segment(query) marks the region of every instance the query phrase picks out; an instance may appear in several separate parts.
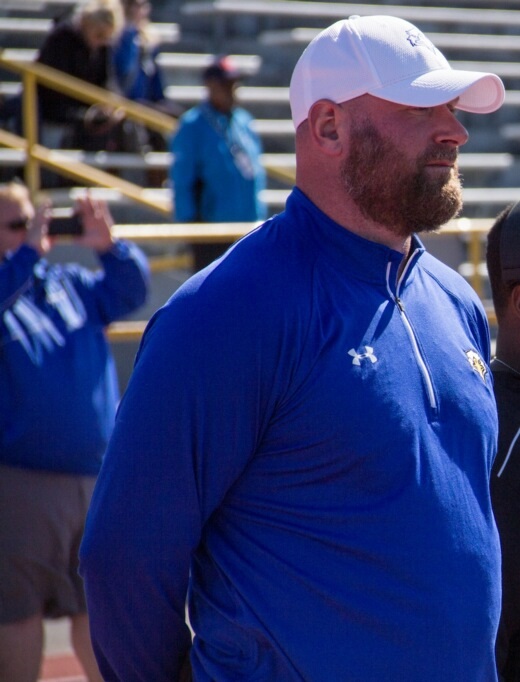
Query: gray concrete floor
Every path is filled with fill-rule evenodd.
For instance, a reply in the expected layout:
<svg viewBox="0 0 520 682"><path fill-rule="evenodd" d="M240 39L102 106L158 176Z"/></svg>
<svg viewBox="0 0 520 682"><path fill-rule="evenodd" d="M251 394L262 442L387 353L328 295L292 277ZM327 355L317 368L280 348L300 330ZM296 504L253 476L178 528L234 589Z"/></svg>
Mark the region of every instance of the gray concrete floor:
<svg viewBox="0 0 520 682"><path fill-rule="evenodd" d="M72 648L70 643L69 628L69 621L66 617L61 619L51 620L46 620L44 623L44 630L45 634L44 651L45 655L52 655L68 653L72 653Z"/></svg>

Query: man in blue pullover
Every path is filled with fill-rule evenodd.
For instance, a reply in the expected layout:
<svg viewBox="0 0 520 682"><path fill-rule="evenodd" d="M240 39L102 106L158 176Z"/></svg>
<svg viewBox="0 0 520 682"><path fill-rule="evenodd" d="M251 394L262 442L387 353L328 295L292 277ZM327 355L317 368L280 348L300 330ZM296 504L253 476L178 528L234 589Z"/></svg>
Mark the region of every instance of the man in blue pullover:
<svg viewBox="0 0 520 682"><path fill-rule="evenodd" d="M457 109L483 114L498 109L504 100L503 84L496 75L454 70L419 29L399 18L376 16L342 20L316 36L295 66L289 93L296 132L297 179L284 211L238 242L225 256L191 278L151 320L139 352L133 376L123 400L90 509L81 554L95 652L105 680L167 682L191 674L196 682L244 680L268 682L495 682L494 643L500 607L499 544L490 504L489 475L496 447L497 419L490 371L488 324L478 297L459 275L427 253L415 233L439 228L461 208L461 190L457 169L457 152L469 136L454 114ZM187 595L191 630L185 621Z"/></svg>
<svg viewBox="0 0 520 682"><path fill-rule="evenodd" d="M90 682L101 680L90 642L83 585L77 571L79 546L89 500L113 424L118 394L114 363L103 330L109 323L130 313L145 301L149 276L146 258L135 246L114 239L111 234L112 219L105 205L89 198L79 199L77 208L84 230L75 242L98 253L100 269L95 272L75 264L51 264L43 258L57 238L49 235L50 208L46 204L35 212L26 187L16 182L0 186L0 681L5 682L36 682L42 654L43 618L71 617L72 644Z"/></svg>

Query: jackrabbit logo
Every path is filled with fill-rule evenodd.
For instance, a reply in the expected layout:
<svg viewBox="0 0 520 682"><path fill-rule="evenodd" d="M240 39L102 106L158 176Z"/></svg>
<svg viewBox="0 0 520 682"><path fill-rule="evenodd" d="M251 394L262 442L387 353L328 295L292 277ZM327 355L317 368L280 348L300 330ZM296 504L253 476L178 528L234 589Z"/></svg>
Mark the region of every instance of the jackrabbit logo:
<svg viewBox="0 0 520 682"><path fill-rule="evenodd" d="M412 47L416 47L421 46L425 47L436 54L437 49L429 39L421 32L415 28L413 29L408 29L406 32L406 36L408 41Z"/></svg>
<svg viewBox="0 0 520 682"><path fill-rule="evenodd" d="M472 368L481 378L485 382L488 371L486 366L484 362L480 356L475 350L469 350L465 352L466 356Z"/></svg>

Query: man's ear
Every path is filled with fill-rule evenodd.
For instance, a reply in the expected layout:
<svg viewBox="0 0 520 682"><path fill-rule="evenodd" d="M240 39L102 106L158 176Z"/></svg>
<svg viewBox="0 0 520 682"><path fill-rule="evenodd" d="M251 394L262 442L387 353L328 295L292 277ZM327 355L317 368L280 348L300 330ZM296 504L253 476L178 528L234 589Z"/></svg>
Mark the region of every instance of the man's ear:
<svg viewBox="0 0 520 682"><path fill-rule="evenodd" d="M520 321L520 284L516 284L513 289L510 296L510 302L512 310L516 318Z"/></svg>
<svg viewBox="0 0 520 682"><path fill-rule="evenodd" d="M342 136L339 126L341 117L343 113L339 105L329 100L320 100L314 104L309 111L308 117L309 131L314 143L318 145L323 152L330 155L337 155L342 153L344 148Z"/></svg>

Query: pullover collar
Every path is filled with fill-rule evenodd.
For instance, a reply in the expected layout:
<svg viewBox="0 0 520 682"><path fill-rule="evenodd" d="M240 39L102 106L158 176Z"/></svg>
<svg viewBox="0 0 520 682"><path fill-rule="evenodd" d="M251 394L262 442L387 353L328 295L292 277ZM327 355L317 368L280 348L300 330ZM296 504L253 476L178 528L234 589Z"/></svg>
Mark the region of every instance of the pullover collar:
<svg viewBox="0 0 520 682"><path fill-rule="evenodd" d="M299 188L295 187L287 200L286 213L298 229L305 232L305 238L315 241L317 251L330 261L332 266L368 283L387 286L387 282L396 282L397 271L404 257L403 254L379 243L368 240L354 233L335 222L320 210ZM412 237L410 257L401 276L400 287L412 279L417 261L425 250L419 238L414 233Z"/></svg>

